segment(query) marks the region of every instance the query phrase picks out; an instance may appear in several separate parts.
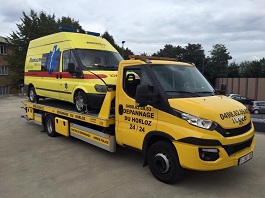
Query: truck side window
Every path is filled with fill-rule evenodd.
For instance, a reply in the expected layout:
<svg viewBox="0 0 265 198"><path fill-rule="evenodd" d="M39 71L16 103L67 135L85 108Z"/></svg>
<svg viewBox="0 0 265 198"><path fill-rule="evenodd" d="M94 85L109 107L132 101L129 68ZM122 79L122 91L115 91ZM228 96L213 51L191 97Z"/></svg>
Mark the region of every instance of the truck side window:
<svg viewBox="0 0 265 198"><path fill-rule="evenodd" d="M63 66L62 70L63 72L67 72L68 70L68 64L70 63L74 63L75 65L76 71L78 68L78 64L72 50L67 50L63 52L62 62L63 62L62 66Z"/></svg>
<svg viewBox="0 0 265 198"><path fill-rule="evenodd" d="M142 85L146 85L153 86L153 84L145 71L142 71L141 74L141 80L140 84Z"/></svg>
<svg viewBox="0 0 265 198"><path fill-rule="evenodd" d="M140 84L150 85L151 86L152 84L148 76L145 71L144 71L139 68L135 68L133 69L125 69L124 72L125 75L124 76L123 84L124 90L131 98L135 98L136 90L137 86Z"/></svg>
<svg viewBox="0 0 265 198"><path fill-rule="evenodd" d="M124 90L129 97L135 98L136 89L137 87L140 83L140 76L139 76L141 71L140 68L135 69L137 68L129 69L129 68L124 70L123 84Z"/></svg>

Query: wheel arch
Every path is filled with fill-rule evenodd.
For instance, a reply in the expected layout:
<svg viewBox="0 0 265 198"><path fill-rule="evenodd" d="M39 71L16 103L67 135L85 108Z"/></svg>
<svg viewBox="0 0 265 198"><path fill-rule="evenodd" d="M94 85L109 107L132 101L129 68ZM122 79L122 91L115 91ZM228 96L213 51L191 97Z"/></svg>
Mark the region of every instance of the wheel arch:
<svg viewBox="0 0 265 198"><path fill-rule="evenodd" d="M28 98L30 94L30 89L35 86L31 83L27 86L27 94Z"/></svg>
<svg viewBox="0 0 265 198"><path fill-rule="evenodd" d="M78 91L83 91L85 94L88 93L86 88L85 90L85 87L76 86L72 93L72 102L75 103L75 97Z"/></svg>
<svg viewBox="0 0 265 198"><path fill-rule="evenodd" d="M143 166L144 166L148 165L147 160L147 153L150 146L156 142L161 141L166 141L170 143L172 143L173 140L175 140L172 136L164 132L158 131L151 131L153 132L149 132L145 137L143 143L142 151L143 153Z"/></svg>

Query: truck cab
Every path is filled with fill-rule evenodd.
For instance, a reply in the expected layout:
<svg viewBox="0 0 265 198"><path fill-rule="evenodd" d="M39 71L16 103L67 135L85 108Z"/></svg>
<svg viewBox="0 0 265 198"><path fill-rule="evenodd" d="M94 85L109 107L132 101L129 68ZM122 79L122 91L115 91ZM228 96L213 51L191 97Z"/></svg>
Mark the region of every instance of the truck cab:
<svg viewBox="0 0 265 198"><path fill-rule="evenodd" d="M216 95L215 90L198 70L195 65L174 61L149 59L133 56L134 60L122 61L119 67L116 92L116 140L118 144L140 150L144 153L144 164L148 164L152 172L157 179L166 183L171 180L176 180L181 176L183 168L198 170L215 170L240 165L252 158L255 141L253 125L251 121L250 114L246 107L240 103L223 95ZM172 157L174 154L177 158Z"/></svg>

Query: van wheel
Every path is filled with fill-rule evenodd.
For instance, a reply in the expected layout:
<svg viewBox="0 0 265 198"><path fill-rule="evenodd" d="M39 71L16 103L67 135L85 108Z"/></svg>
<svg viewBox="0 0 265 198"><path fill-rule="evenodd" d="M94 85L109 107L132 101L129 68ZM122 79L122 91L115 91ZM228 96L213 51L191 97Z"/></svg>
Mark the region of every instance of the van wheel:
<svg viewBox="0 0 265 198"><path fill-rule="evenodd" d="M259 110L254 110L253 113L255 114L259 114Z"/></svg>
<svg viewBox="0 0 265 198"><path fill-rule="evenodd" d="M35 89L34 87L31 87L29 91L29 101L34 103L38 103L39 101L39 96L36 94Z"/></svg>
<svg viewBox="0 0 265 198"><path fill-rule="evenodd" d="M82 91L78 91L75 95L75 104L77 111L81 113L86 111L87 110L91 109L89 107L88 100L86 94Z"/></svg>
<svg viewBox="0 0 265 198"><path fill-rule="evenodd" d="M147 159L149 166L150 170L156 179L157 179L162 182L169 184L175 183L183 178L184 174L184 170L181 166L179 162L178 156L175 148L172 144L172 143L165 141L159 141L150 146L149 151L148 149Z"/></svg>
<svg viewBox="0 0 265 198"><path fill-rule="evenodd" d="M57 134L55 130L55 119L53 115L52 114L48 114L45 119L45 129L47 133L50 137L54 137L58 135Z"/></svg>

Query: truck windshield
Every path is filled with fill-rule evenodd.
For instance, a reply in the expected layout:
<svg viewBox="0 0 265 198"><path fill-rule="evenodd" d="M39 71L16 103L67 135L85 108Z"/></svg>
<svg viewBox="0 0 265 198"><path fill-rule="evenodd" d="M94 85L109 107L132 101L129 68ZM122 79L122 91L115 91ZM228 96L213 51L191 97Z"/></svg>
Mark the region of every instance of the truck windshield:
<svg viewBox="0 0 265 198"><path fill-rule="evenodd" d="M167 94L169 98L173 98L194 97L207 96L214 95L214 89L205 78L199 71L195 66L172 65L152 65L151 68L157 79L156 80L160 83L164 90Z"/></svg>
<svg viewBox="0 0 265 198"><path fill-rule="evenodd" d="M81 49L77 49L76 52L78 53L76 53L80 60L82 64L82 69L85 70L117 70L120 61L123 60L120 54L116 52L107 51L95 50Z"/></svg>

